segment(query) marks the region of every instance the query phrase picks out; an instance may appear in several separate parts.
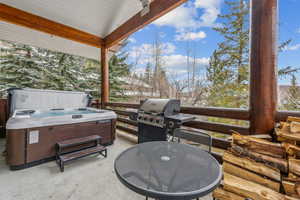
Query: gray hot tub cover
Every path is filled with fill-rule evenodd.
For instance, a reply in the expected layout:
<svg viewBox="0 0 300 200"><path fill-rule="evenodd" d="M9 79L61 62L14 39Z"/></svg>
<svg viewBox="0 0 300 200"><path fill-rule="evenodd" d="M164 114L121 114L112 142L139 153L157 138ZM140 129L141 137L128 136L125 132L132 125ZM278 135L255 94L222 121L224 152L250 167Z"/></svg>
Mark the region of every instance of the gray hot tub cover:
<svg viewBox="0 0 300 200"><path fill-rule="evenodd" d="M84 92L66 91L50 90L34 89L28 88L20 89L14 88L16 89L10 89L8 90L10 101L10 113L13 114L15 110L23 109L44 110L50 109L67 108L76 108L87 107L90 101L90 95Z"/></svg>

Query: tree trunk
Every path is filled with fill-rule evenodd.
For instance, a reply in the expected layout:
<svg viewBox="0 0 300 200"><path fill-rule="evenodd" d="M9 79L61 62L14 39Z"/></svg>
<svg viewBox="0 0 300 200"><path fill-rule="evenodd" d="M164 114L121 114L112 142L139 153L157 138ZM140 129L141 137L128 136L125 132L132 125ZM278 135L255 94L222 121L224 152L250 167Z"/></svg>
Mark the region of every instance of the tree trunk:
<svg viewBox="0 0 300 200"><path fill-rule="evenodd" d="M285 156L285 151L281 144L274 143L266 141L266 140L255 138L248 136L244 136L237 134L233 134L232 137L233 140L232 143L241 146L246 149L249 150L266 155L269 155L275 157L284 158Z"/></svg>
<svg viewBox="0 0 300 200"><path fill-rule="evenodd" d="M217 188L213 193L213 197L219 200L245 200L245 197L240 196L236 194L229 192L221 188Z"/></svg>
<svg viewBox="0 0 300 200"><path fill-rule="evenodd" d="M281 141L286 141L290 143L300 142L300 133L294 133L294 134L282 131L280 129L276 129L276 133L278 137L278 139L281 138Z"/></svg>
<svg viewBox="0 0 300 200"><path fill-rule="evenodd" d="M300 176L298 176L290 172L289 171L288 177L283 177L283 181L284 180L292 182L299 182L300 184Z"/></svg>
<svg viewBox="0 0 300 200"><path fill-rule="evenodd" d="M236 165L243 168L254 172L263 176L266 176L272 179L273 180L280 181L281 179L280 171L277 169L266 166L264 164L256 162L247 158L244 158L238 157L227 151L226 151L223 156L223 160Z"/></svg>
<svg viewBox="0 0 300 200"><path fill-rule="evenodd" d="M293 133L300 133L300 122L294 122L294 121L290 123L290 131Z"/></svg>
<svg viewBox="0 0 300 200"><path fill-rule="evenodd" d="M290 195L300 198L300 183L289 182L287 181L282 181L282 183L284 190L287 195Z"/></svg>
<svg viewBox="0 0 300 200"><path fill-rule="evenodd" d="M270 166L278 169L282 172L287 173L288 171L288 164L286 159L277 158L250 151L239 146L235 145L234 144L231 148L231 149L234 154L243 156L248 157L257 162L259 162Z"/></svg>
<svg viewBox="0 0 300 200"><path fill-rule="evenodd" d="M283 143L282 145L285 149L286 153L290 156L300 157L300 147L297 146L292 144L287 143Z"/></svg>
<svg viewBox="0 0 300 200"><path fill-rule="evenodd" d="M300 176L300 159L296 159L290 158L289 161L289 172L290 172L299 176Z"/></svg>
<svg viewBox="0 0 300 200"><path fill-rule="evenodd" d="M251 198L254 200L288 200L288 199L292 200L296 200L296 198L288 197L284 195L273 190L253 182L245 180L227 173L224 173L224 189L242 196L246 197Z"/></svg>
<svg viewBox="0 0 300 200"><path fill-rule="evenodd" d="M280 191L280 182L273 181L261 176L249 171L236 166L226 162L223 163L223 168L224 172L228 173L241 178L254 182L267 187L274 190L278 192Z"/></svg>
<svg viewBox="0 0 300 200"><path fill-rule="evenodd" d="M296 122L300 122L300 117L295 117L289 116L287 119L288 122L294 122L292 121Z"/></svg>

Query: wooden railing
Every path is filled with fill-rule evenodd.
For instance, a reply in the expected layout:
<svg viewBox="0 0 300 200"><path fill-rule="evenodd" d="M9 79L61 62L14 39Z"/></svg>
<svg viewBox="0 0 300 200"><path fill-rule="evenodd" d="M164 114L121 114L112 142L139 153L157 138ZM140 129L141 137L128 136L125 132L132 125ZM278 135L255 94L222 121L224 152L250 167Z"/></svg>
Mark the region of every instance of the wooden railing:
<svg viewBox="0 0 300 200"><path fill-rule="evenodd" d="M205 108L201 107L181 107L181 113L192 114L198 116L202 116L222 118L237 120L241 120L250 121L250 114L249 110L245 109L220 108L208 107ZM131 103L109 103L105 103L105 107L114 111L118 114L118 119L117 129L118 129L130 134L137 135L137 122L129 119L129 115L135 113L129 109L138 109L140 105ZM231 135L234 130L242 134L246 135L251 134L248 126L242 126L219 123L200 120L194 120L196 121L186 123L183 125L191 128L220 133L227 135ZM213 153L216 158L220 161L222 160L221 155L222 150L227 149L231 144L229 140L217 137L213 137L213 142L212 144L216 152ZM288 111L278 111L276 114L276 122L286 120L287 116L296 116L300 117L300 112Z"/></svg>
<svg viewBox="0 0 300 200"><path fill-rule="evenodd" d="M0 137L4 137L5 135L5 126L6 122L8 119L8 113L7 100L5 99L0 99Z"/></svg>
<svg viewBox="0 0 300 200"><path fill-rule="evenodd" d="M249 120L249 114L248 110L238 109L216 108L210 108L188 107L181 107L181 112L183 113L204 116L225 118L237 120ZM129 115L135 113L129 109L138 109L140 105L131 103L105 103L106 108L115 111L118 115L117 121L118 119L117 129L118 129L130 134L137 135L137 122L129 119ZM196 120L192 122L185 123L184 126L192 128L221 133L223 134L230 135L233 130L245 135L249 134L249 127L219 123L204 121L200 120ZM221 161L221 151L230 147L230 142L226 139L215 137L213 137L213 142L212 144L215 150L218 150L213 153L216 158Z"/></svg>
<svg viewBox="0 0 300 200"><path fill-rule="evenodd" d="M181 113L192 114L198 116L203 116L220 118L249 121L250 117L249 111L247 109L217 108L205 107L207 108L199 107L181 107ZM105 103L105 108L110 109L114 111L118 114L118 121L117 128L125 132L133 135L137 135L137 122L133 121L129 119L129 115L135 113L129 109L138 109L140 105L132 103ZM186 123L183 125L191 128L215 132L227 135L231 135L232 131L236 131L244 135L251 134L248 126L241 126L222 123L211 122L198 119L192 122ZM214 154L217 159L221 160L221 151L230 147L230 142L226 139L221 138L217 137L213 137L213 146L216 151ZM4 132L4 129L7 118L7 103L6 99L0 99L0 125L2 128L2 136ZM300 112L290 111L276 111L276 120L277 122L286 120L287 116L295 116L300 117ZM93 101L92 106L95 107L100 108L100 102L96 100L97 101Z"/></svg>

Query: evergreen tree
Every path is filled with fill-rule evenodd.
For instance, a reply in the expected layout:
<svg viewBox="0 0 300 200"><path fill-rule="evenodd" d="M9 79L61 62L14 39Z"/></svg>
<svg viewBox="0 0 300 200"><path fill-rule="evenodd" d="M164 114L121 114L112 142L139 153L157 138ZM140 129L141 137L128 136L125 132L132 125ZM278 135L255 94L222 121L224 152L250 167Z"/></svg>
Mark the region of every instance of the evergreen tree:
<svg viewBox="0 0 300 200"><path fill-rule="evenodd" d="M224 40L218 44L218 48L211 57L210 65L207 68L207 77L210 83L210 94L208 98L209 105L228 107L244 107L247 105L248 97L248 91L247 89L249 69L249 59L248 55L249 50L248 46L249 42L249 27L248 23L249 13L249 6L248 2L243 0L235 1L226 0L225 3L228 8L228 13L219 16L223 21L219 27L213 29L223 36Z"/></svg>
<svg viewBox="0 0 300 200"><path fill-rule="evenodd" d="M23 88L25 87L43 89L68 90L85 91L91 91L94 97L99 97L100 95L101 82L100 75L100 66L99 61L88 59L81 57L34 47L10 42L3 41L4 45L0 53L0 90L6 89L13 87ZM122 53L113 56L109 61L111 94L113 100L114 100L118 91L121 91L123 83L120 78L127 75L129 70L129 66L125 62L127 54ZM118 95L123 99L124 95Z"/></svg>
<svg viewBox="0 0 300 200"><path fill-rule="evenodd" d="M1 48L0 61L0 75L1 83L0 85L1 89L6 89L10 87L23 87L42 88L45 83L43 77L47 77L51 73L48 68L44 66L44 62L40 58L39 49L34 47L12 43L7 43L5 48Z"/></svg>
<svg viewBox="0 0 300 200"><path fill-rule="evenodd" d="M249 0L226 0L225 4L228 8L228 13L219 16L222 21L221 26L214 28L224 39L222 42L218 43L218 47L214 52L210 59L210 63L207 67L207 77L209 84L210 93L208 99L208 103L210 106L233 107L239 108L243 107L247 107L249 97L249 88L248 90L249 83L248 79L249 75L249 13ZM279 69L278 74L280 76L284 76L292 74L299 70L290 66ZM280 53L292 40L288 40L279 45L278 49Z"/></svg>
<svg viewBox="0 0 300 200"><path fill-rule="evenodd" d="M216 107L221 106L227 105L230 106L230 104L233 100L230 98L232 97L229 93L228 95L229 87L231 84L232 71L225 65L225 62L222 62L220 53L216 51L214 51L212 55L209 63L209 67L207 67L207 71L206 73L207 79L209 83L209 90L208 105Z"/></svg>
<svg viewBox="0 0 300 200"><path fill-rule="evenodd" d="M110 95L111 101L118 101L122 99L127 99L126 95L124 93L124 87L122 87L122 86L127 83L125 82L121 79L121 77L125 77L129 75L130 66L126 62L128 55L126 52L122 51L116 55L114 55L110 58L109 63L110 75L109 73L110 85Z"/></svg>

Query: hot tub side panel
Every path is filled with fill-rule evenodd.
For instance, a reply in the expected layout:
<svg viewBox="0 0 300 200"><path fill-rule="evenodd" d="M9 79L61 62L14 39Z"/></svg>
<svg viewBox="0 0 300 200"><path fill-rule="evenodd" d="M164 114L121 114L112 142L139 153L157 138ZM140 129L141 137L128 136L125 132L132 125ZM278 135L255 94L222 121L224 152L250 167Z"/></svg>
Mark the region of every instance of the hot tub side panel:
<svg viewBox="0 0 300 200"><path fill-rule="evenodd" d="M117 120L116 119L112 119L111 122L111 132L112 142L110 143L113 143L116 138L116 122Z"/></svg>
<svg viewBox="0 0 300 200"><path fill-rule="evenodd" d="M8 164L8 165L12 166L23 165L26 161L26 151L25 153L26 145L26 130L24 129L20 130L7 130L6 133L6 149L7 153L6 160Z"/></svg>
<svg viewBox="0 0 300 200"><path fill-rule="evenodd" d="M11 131L8 134L11 142L8 142L8 163L12 169L19 169L24 168L47 161L55 157L55 146L57 142L65 140L93 135L98 135L102 137L102 144L107 145L112 144L115 137L115 119L111 120L106 120L89 122L73 124L69 124L56 126L51 126Z"/></svg>

